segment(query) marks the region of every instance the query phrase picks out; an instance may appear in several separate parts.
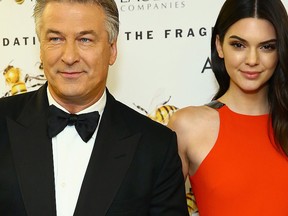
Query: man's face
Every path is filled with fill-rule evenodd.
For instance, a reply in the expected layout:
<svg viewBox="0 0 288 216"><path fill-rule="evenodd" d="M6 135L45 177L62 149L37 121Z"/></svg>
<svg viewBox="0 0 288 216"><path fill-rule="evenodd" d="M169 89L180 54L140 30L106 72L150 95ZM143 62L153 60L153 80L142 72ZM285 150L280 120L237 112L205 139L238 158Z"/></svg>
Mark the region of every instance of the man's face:
<svg viewBox="0 0 288 216"><path fill-rule="evenodd" d="M67 3L49 2L45 9L42 17L40 29L40 57L43 64L44 71L48 81L49 89L54 99L64 107L73 105L88 106L96 102L101 96L105 88L109 65L112 65L116 59L117 53L116 40L112 44L108 40L108 35L105 25L105 13L100 7L94 4Z"/></svg>

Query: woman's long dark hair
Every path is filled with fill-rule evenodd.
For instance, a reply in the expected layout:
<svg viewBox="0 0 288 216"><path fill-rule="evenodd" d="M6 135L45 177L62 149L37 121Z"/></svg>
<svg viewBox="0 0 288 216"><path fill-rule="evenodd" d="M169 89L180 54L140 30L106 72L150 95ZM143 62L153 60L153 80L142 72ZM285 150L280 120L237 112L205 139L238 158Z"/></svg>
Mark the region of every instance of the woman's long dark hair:
<svg viewBox="0 0 288 216"><path fill-rule="evenodd" d="M212 32L211 45L211 56L212 68L219 85L218 91L213 99L217 99L223 95L229 88L230 78L226 70L223 59L218 56L215 43L217 34L218 35L222 44L225 35L230 26L241 19L246 18L256 18L268 20L274 27L277 39L277 45L278 63L273 75L269 81L268 96L270 121L271 119L276 144L280 146L288 156L288 18L286 10L281 0L226 0L219 14Z"/></svg>

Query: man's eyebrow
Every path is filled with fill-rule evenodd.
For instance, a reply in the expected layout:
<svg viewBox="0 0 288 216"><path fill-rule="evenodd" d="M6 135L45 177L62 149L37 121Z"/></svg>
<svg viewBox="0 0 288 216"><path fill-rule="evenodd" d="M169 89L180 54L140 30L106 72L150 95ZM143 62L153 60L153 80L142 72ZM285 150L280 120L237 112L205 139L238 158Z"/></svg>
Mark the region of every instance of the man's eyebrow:
<svg viewBox="0 0 288 216"><path fill-rule="evenodd" d="M61 32L57 30L49 29L46 31L46 34L51 34L49 33L57 34L61 34Z"/></svg>
<svg viewBox="0 0 288 216"><path fill-rule="evenodd" d="M86 30L82 31L76 34L79 35L84 35L89 34L97 36L97 33L93 30Z"/></svg>
<svg viewBox="0 0 288 216"><path fill-rule="evenodd" d="M86 31L81 31L78 33L76 34L79 36L89 34L97 36L97 33L93 30L84 30ZM46 34L51 34L49 33L54 34L62 34L60 31L52 29L48 29L46 32Z"/></svg>

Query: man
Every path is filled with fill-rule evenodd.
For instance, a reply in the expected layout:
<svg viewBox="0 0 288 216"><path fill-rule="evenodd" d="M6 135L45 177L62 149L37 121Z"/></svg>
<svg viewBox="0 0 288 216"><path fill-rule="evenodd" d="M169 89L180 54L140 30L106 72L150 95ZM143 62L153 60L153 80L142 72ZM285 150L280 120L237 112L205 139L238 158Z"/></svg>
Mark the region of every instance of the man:
<svg viewBox="0 0 288 216"><path fill-rule="evenodd" d="M117 6L113 0L37 0L34 12L36 30L40 43L40 56L48 82L37 91L0 99L0 216L56 216L152 215L179 216L188 215L185 197L184 182L176 144L175 133L131 109L114 99L105 87L109 66L115 62L117 54L117 39L119 24ZM81 130L86 127L91 131L87 134ZM90 116L85 120L84 113ZM94 123L87 126L86 122Z"/></svg>

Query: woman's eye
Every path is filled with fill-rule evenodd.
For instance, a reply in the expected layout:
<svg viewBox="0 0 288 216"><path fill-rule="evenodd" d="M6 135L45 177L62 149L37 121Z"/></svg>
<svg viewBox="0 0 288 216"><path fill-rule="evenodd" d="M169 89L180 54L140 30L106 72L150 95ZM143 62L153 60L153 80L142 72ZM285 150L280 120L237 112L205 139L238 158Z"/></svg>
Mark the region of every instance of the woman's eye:
<svg viewBox="0 0 288 216"><path fill-rule="evenodd" d="M245 46L241 43L237 42L232 42L231 45L232 46L236 48L242 48Z"/></svg>
<svg viewBox="0 0 288 216"><path fill-rule="evenodd" d="M267 45L263 45L261 48L261 49L270 50L275 50L276 48L276 44L265 44Z"/></svg>

